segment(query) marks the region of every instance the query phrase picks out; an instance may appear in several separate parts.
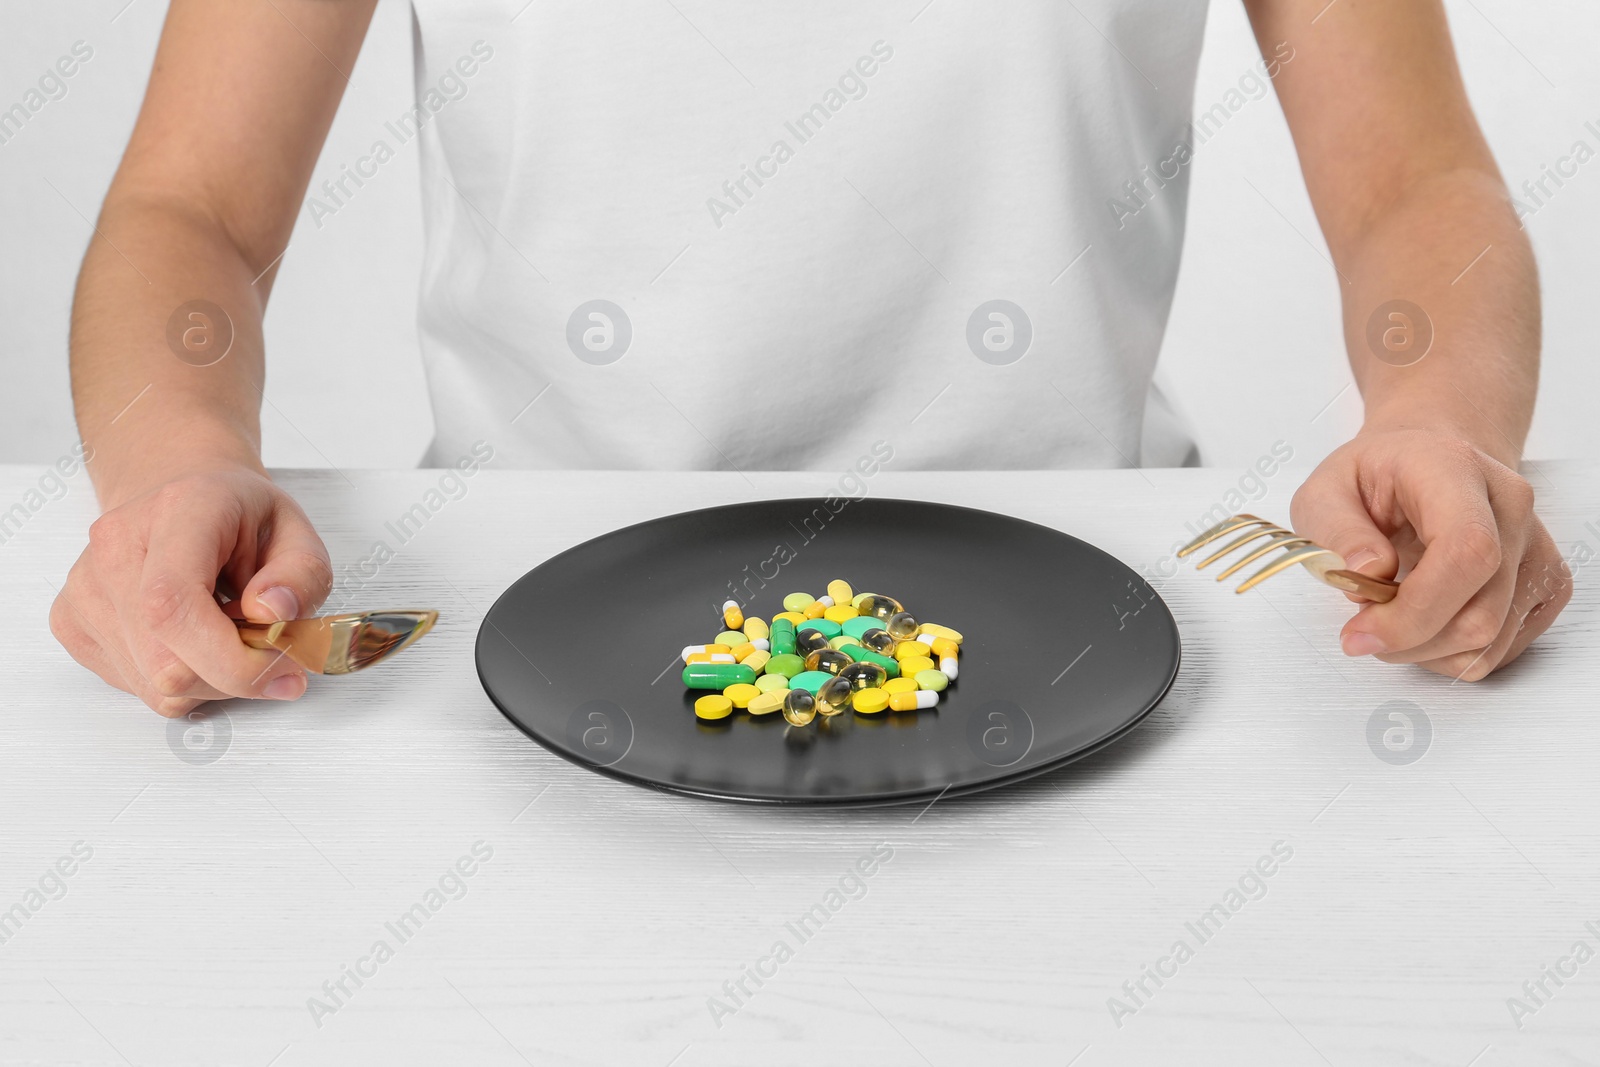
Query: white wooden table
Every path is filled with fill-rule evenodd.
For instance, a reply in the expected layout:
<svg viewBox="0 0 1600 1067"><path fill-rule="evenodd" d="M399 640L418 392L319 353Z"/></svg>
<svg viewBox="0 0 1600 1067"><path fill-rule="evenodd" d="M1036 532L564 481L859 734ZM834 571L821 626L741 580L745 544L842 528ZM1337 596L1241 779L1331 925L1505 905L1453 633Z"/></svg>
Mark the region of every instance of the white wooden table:
<svg viewBox="0 0 1600 1067"><path fill-rule="evenodd" d="M0 909L13 909L0 950L0 1064L511 1064L1078 1064L1496 1064L1600 1062L1600 959L1559 963L1579 940L1600 953L1600 725L1594 581L1580 567L1576 599L1550 632L1515 666L1476 686L1339 655L1336 635L1349 604L1303 576L1284 576L1241 598L1186 570L1158 582L1184 633L1184 667L1168 699L1128 739L1081 763L999 792L917 808L841 812L764 810L660 795L587 772L527 741L484 697L473 670L472 645L481 615L506 584L553 553L625 523L720 502L825 492L838 478L827 474L550 474L483 470L349 600L359 606L434 604L446 613L436 632L385 669L316 684L298 705L217 704L208 725L169 724L75 666L46 632L52 592L81 548L95 504L81 473L0 543L0 633L7 673L0 729ZM1238 471L878 474L868 492L981 506L1055 526L1101 545L1141 571L1162 568L1175 538L1240 479ZM438 472L284 472L343 566L353 565L438 478ZM1600 464L1548 463L1535 472L1544 514L1565 550L1600 551ZM822 902L873 848L890 854L807 940L786 926ZM1368 742L1374 713L1404 741L1391 701L1412 721L1410 751ZM0 511L23 498L40 471L0 467ZM1522 987L1556 966L1577 973L1536 1004ZM1284 518L1292 485L1281 476L1254 507ZM745 975L782 940L793 951L757 985ZM390 925L420 902L425 915L402 940ZM1238 908L1198 936L1200 918L1217 903ZM1512 996L1536 1009L1513 1020Z"/></svg>

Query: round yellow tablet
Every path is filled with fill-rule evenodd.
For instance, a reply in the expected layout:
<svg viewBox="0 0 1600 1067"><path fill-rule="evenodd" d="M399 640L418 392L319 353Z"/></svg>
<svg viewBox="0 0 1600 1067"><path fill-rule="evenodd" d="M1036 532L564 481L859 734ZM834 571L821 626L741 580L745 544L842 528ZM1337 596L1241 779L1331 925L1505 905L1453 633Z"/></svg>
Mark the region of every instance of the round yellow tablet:
<svg viewBox="0 0 1600 1067"><path fill-rule="evenodd" d="M727 697L735 708L747 708L753 699L762 693L754 684L736 683L723 690L723 696Z"/></svg>
<svg viewBox="0 0 1600 1067"><path fill-rule="evenodd" d="M859 611L852 606L840 604L827 608L822 616L831 621L841 624L859 616Z"/></svg>
<svg viewBox="0 0 1600 1067"><path fill-rule="evenodd" d="M918 683L911 677L900 676L889 680L879 687L892 696L896 693L914 691L918 689Z"/></svg>
<svg viewBox="0 0 1600 1067"><path fill-rule="evenodd" d="M797 627L808 620L803 613L795 611L785 611L774 616L774 622L778 619L785 619L789 621Z"/></svg>
<svg viewBox="0 0 1600 1067"><path fill-rule="evenodd" d="M852 704L855 711L864 714L874 714L882 712L888 707L889 695L883 689L874 687L857 691L852 698Z"/></svg>
<svg viewBox="0 0 1600 1067"><path fill-rule="evenodd" d="M694 707L695 713L698 718L706 720L718 720L726 718L731 714L733 707L733 702L729 697L719 694L713 694L697 698Z"/></svg>
<svg viewBox="0 0 1600 1067"><path fill-rule="evenodd" d="M787 695L788 689L772 689L762 693L750 701L747 708L750 714L758 716L772 713L780 710Z"/></svg>
<svg viewBox="0 0 1600 1067"><path fill-rule="evenodd" d="M925 656L921 657L898 660L901 674L908 676L915 676L919 671L935 669L939 666L932 658Z"/></svg>

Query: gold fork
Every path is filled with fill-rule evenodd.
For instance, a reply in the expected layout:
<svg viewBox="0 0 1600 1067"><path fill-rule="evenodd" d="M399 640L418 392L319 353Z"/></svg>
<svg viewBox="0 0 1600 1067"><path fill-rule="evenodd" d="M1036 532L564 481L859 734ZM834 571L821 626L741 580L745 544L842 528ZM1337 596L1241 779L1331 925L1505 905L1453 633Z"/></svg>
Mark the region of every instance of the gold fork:
<svg viewBox="0 0 1600 1067"><path fill-rule="evenodd" d="M1267 540L1217 574L1218 582L1225 580L1253 562L1281 549L1285 552L1243 581L1235 593L1243 593L1276 574L1298 563L1325 584L1379 603L1389 602L1397 595L1399 583L1349 570L1342 556L1288 530L1250 514L1237 514L1205 531L1178 551L1178 557L1183 558L1231 533L1246 531L1200 561L1196 569L1202 569L1232 552L1262 538Z"/></svg>

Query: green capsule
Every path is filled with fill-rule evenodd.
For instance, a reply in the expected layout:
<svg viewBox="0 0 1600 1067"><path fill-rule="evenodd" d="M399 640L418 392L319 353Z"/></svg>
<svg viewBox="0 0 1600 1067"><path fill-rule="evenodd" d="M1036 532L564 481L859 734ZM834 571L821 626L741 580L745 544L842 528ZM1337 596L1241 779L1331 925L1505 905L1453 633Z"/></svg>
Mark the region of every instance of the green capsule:
<svg viewBox="0 0 1600 1067"><path fill-rule="evenodd" d="M841 624L825 618L819 618L805 622L797 627L797 634L810 630L818 631L830 639L840 636L842 632Z"/></svg>
<svg viewBox="0 0 1600 1067"><path fill-rule="evenodd" d="M791 653L774 655L768 660L764 668L766 673L770 675L779 675L790 678L804 671L804 661L798 656Z"/></svg>
<svg viewBox="0 0 1600 1067"><path fill-rule="evenodd" d="M873 651L860 645L847 645L838 649L851 657L854 661L874 664L882 668L886 673L886 677L891 678L898 675L898 662L891 657Z"/></svg>
<svg viewBox="0 0 1600 1067"><path fill-rule="evenodd" d="M792 622L786 619L777 619L772 622L769 635L770 651L775 655L789 655L796 652L796 634Z"/></svg>
<svg viewBox="0 0 1600 1067"><path fill-rule="evenodd" d="M683 684L689 689L704 689L721 691L734 684L753 684L756 677L754 670L742 664L716 663L698 663L685 666L682 674Z"/></svg>
<svg viewBox="0 0 1600 1067"><path fill-rule="evenodd" d="M822 685L831 680L835 676L826 672L820 671L803 671L793 676L790 680L790 688L803 690L814 695L818 692Z"/></svg>

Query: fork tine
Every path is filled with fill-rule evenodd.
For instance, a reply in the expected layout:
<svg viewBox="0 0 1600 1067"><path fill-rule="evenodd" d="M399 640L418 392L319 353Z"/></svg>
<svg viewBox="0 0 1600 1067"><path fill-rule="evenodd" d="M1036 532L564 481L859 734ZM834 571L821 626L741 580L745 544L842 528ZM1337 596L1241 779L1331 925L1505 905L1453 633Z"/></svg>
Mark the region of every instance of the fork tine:
<svg viewBox="0 0 1600 1067"><path fill-rule="evenodd" d="M1309 540L1298 536L1287 530L1243 557L1218 574L1217 581L1223 581L1251 563L1278 549L1312 544Z"/></svg>
<svg viewBox="0 0 1600 1067"><path fill-rule="evenodd" d="M1272 526L1272 524L1255 516L1247 514L1239 514L1226 519L1203 532L1177 552L1178 558L1184 558L1213 541L1228 534L1252 525Z"/></svg>
<svg viewBox="0 0 1600 1067"><path fill-rule="evenodd" d="M1312 558L1324 555L1337 556L1330 550L1326 549L1306 540L1305 544L1286 553L1250 576L1236 589L1236 593L1243 593L1276 574L1298 563L1303 563ZM1318 572L1313 568L1309 568L1314 574Z"/></svg>
<svg viewBox="0 0 1600 1067"><path fill-rule="evenodd" d="M1239 536L1198 563L1196 569L1203 569L1208 565L1248 543L1259 538L1272 536L1290 532L1269 524Z"/></svg>

